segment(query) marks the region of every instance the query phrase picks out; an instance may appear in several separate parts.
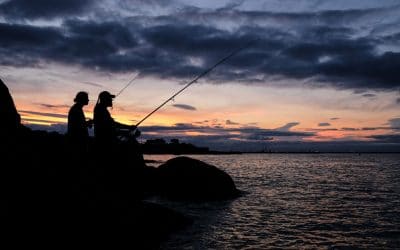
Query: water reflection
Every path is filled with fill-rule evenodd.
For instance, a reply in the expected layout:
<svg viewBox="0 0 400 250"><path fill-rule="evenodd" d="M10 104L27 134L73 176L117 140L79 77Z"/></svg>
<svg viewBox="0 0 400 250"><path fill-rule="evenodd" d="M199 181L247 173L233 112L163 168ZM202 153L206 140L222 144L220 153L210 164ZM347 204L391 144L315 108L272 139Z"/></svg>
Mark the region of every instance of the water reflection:
<svg viewBox="0 0 400 250"><path fill-rule="evenodd" d="M172 237L162 248L167 249L253 249L287 248L320 249L400 249L400 154L366 154L362 155L342 154L259 154L247 155L201 155L191 156L219 167L231 175L239 189L247 191L246 195L229 203L212 203L204 204L170 203L169 205L196 217L193 227ZM150 156L158 160L167 160L173 156Z"/></svg>

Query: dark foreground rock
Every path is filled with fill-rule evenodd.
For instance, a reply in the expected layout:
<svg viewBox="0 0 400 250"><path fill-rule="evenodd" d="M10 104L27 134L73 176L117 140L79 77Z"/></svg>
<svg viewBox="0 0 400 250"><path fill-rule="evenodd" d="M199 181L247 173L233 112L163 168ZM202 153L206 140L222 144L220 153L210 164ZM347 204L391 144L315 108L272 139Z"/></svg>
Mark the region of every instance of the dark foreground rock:
<svg viewBox="0 0 400 250"><path fill-rule="evenodd" d="M176 199L195 200L217 200L230 199L238 196L239 192L236 188L232 178L225 172L216 167L201 161L187 157L178 157L171 159L158 167L158 184L159 192L161 195Z"/></svg>
<svg viewBox="0 0 400 250"><path fill-rule="evenodd" d="M96 174L92 171L79 174L73 169L69 169L60 166L56 167L45 164L39 165L14 166L7 172L7 179L3 178L1 189L1 201L0 228L8 234L29 242L31 246L46 247L72 246L109 247L123 246L127 248L142 249L155 249L174 232L185 229L191 223L191 219L180 213L160 205L147 202L142 200L138 190L120 190L109 186L116 181ZM59 242L54 245L53 241ZM6 174L4 170L1 174Z"/></svg>
<svg viewBox="0 0 400 250"><path fill-rule="evenodd" d="M162 241L166 240L171 233L183 228L190 224L190 220L185 217L181 214L170 209L155 204L144 202L120 206L114 203L101 204L97 203L98 207L84 207L80 204L79 209L70 204L63 204L65 207L60 208L61 203L54 200L50 204L48 201L42 203L37 201L26 205L24 208L20 207L10 212L6 221L2 221L2 231L35 243L30 246L48 246L54 240L59 242L56 246L60 246L68 244L84 245L90 245L94 247L102 246L106 245L114 247L118 245L124 246L130 248L140 247L140 249L157 249Z"/></svg>

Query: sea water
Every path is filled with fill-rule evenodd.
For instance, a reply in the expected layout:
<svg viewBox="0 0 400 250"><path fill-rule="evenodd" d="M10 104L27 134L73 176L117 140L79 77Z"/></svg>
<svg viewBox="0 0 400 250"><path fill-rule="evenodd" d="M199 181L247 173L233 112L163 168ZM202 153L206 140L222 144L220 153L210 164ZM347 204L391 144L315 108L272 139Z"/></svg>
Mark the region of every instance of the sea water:
<svg viewBox="0 0 400 250"><path fill-rule="evenodd" d="M235 155L193 155L189 156L216 166L225 171L232 177L238 189L244 191L244 195L236 199L228 201L193 203L155 199L154 201L179 211L193 218L193 225L174 234L162 245L161 249L400 249L400 154L239 154ZM146 155L146 159L164 161L177 156L167 155Z"/></svg>

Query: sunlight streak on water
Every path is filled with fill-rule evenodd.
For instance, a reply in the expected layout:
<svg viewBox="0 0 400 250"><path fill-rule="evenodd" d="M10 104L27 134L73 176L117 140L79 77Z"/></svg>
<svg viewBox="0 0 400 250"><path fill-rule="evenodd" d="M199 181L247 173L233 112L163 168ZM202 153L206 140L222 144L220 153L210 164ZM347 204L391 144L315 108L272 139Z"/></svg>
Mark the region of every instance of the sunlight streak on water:
<svg viewBox="0 0 400 250"><path fill-rule="evenodd" d="M163 245L162 249L268 249L272 248L297 249L400 249L400 154L244 154L242 155L202 155L190 156L221 168L231 175L239 189L246 192L244 196L231 201L195 204L191 203L160 201L159 202L194 217L195 221L193 226L173 236ZM146 158L165 160L176 156L147 156Z"/></svg>

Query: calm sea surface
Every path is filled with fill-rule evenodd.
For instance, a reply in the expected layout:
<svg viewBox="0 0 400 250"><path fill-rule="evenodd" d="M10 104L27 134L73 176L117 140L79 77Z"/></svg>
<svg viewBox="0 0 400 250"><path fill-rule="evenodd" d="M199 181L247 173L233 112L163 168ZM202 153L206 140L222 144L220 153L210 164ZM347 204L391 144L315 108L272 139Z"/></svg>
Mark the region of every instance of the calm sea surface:
<svg viewBox="0 0 400 250"><path fill-rule="evenodd" d="M400 249L400 154L244 154L242 155L201 155L189 156L214 165L228 173L233 179L240 190L245 191L245 195L232 201L203 203L183 203L160 200L152 200L180 211L194 218L194 225L175 234L163 245L161 249ZM176 156L166 155L146 155L145 158L164 161Z"/></svg>

